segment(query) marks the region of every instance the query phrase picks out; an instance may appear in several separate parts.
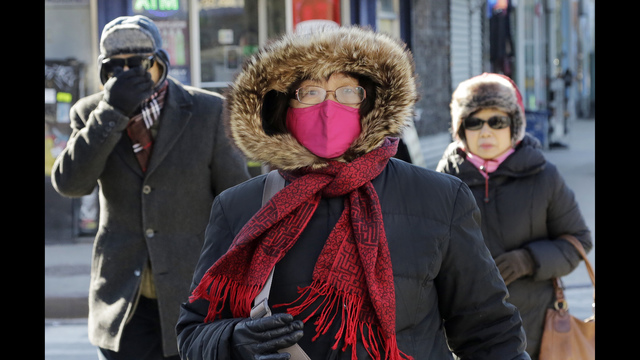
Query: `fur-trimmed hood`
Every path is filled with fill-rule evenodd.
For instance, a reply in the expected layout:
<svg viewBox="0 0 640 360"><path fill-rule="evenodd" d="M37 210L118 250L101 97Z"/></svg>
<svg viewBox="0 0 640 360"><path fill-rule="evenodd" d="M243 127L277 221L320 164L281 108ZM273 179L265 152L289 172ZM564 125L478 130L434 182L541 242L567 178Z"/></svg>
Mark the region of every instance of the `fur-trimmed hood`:
<svg viewBox="0 0 640 360"><path fill-rule="evenodd" d="M512 121L511 134L513 148L524 138L526 127L526 122L522 97L517 87L513 81L504 75L492 73L483 73L483 74L473 77L460 83L452 95L452 100L450 104L451 116L451 132L453 139L461 142L466 146L465 139L459 137L463 119L483 108L496 108L505 112L511 117Z"/></svg>
<svg viewBox="0 0 640 360"><path fill-rule="evenodd" d="M370 151L381 145L386 136L399 136L413 114L413 107L417 99L413 58L403 43L383 34L353 26L318 32L308 35L288 34L264 47L245 62L244 66L227 93L227 107L226 118L232 139L238 147L249 159L262 162L275 168L290 170L310 166L317 168L325 165L327 160L316 156L304 147L289 133L268 135L264 128L261 116L265 95L272 90L285 93L291 85L303 78L325 79L335 72L350 72L367 76L375 83L376 98L373 110L361 119L362 132L350 147L350 152L361 155Z"/></svg>

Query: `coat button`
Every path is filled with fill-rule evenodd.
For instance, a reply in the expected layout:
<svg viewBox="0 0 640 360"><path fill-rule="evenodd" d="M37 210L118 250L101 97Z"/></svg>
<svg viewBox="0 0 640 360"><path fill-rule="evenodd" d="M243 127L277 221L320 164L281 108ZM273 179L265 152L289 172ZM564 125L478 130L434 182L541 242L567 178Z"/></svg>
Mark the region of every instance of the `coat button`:
<svg viewBox="0 0 640 360"><path fill-rule="evenodd" d="M135 270L134 273L135 276L139 276L141 275L141 271L139 270Z"/></svg>
<svg viewBox="0 0 640 360"><path fill-rule="evenodd" d="M152 190L150 186L149 185L145 185L144 187L143 185L143 193L146 194L147 194L151 193L151 189Z"/></svg>
<svg viewBox="0 0 640 360"><path fill-rule="evenodd" d="M153 238L154 236L154 230L149 228L145 232L146 237L149 238Z"/></svg>

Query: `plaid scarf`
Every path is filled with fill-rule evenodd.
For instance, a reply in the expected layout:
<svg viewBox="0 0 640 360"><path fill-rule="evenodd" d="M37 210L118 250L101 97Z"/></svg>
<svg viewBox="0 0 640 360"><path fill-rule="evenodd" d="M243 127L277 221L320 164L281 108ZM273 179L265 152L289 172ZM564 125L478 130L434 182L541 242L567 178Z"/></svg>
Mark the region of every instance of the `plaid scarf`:
<svg viewBox="0 0 640 360"><path fill-rule="evenodd" d="M153 143L153 138L150 129L157 120L164 105L164 101L168 86L168 81L165 82L160 89L142 103L141 108L141 112L133 116L130 120L127 126L127 132L133 144L133 150L140 165L143 172L146 172L147 167L151 154Z"/></svg>
<svg viewBox="0 0 640 360"><path fill-rule="evenodd" d="M398 140L387 138L382 146L348 163L331 161L327 167L312 171L308 169L280 173L291 183L273 196L245 225L237 235L226 254L210 267L192 293L190 301L202 298L210 302L206 322L216 320L228 300L233 317L249 317L252 302L264 285L271 270L295 243L315 211L322 196L330 197L345 196L345 208L327 240L314 268L312 284L297 291L301 296L290 304L278 304L271 307L287 306L287 312L295 316L313 304L316 299L323 298L320 304L305 321L319 311L314 340L328 329L339 312L342 322L332 349L337 349L340 340L345 339L343 350L352 345L352 359L356 359L357 332L372 358L380 359L382 354L387 359L412 358L398 350L395 331L395 293L392 266L378 196L370 181L381 173L391 157L396 153ZM382 352L377 338L383 339Z"/></svg>

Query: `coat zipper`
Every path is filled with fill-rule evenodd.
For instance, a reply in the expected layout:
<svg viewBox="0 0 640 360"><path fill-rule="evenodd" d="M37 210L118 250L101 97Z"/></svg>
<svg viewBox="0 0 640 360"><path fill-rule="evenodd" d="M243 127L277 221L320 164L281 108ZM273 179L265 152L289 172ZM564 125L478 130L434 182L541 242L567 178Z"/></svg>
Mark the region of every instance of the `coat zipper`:
<svg viewBox="0 0 640 360"><path fill-rule="evenodd" d="M485 179L485 193L484 202L487 203L489 202L489 173L487 172L486 165L485 167L484 165L480 167L480 170L482 174Z"/></svg>

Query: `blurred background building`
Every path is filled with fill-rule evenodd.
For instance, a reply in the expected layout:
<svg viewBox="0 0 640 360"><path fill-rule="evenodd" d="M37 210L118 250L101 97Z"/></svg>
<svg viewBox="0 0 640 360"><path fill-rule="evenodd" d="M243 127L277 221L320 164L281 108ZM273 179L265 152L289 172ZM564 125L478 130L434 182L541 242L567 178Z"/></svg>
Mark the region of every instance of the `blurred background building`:
<svg viewBox="0 0 640 360"><path fill-rule="evenodd" d="M45 242L74 241L78 236L95 234L98 214L97 193L78 199L60 197L51 186L50 173L53 160L64 147L70 133L68 110L79 98L101 90L96 68L101 29L117 16L141 14L153 18L162 33L165 48L170 53L171 75L186 84L222 92L241 67L244 60L271 39L287 32L308 31L318 26L363 25L402 39L413 52L421 97L415 108L414 125L420 137L447 133L449 124L449 103L452 92L461 81L486 71L502 73L512 78L522 91L530 129L546 147L561 146L573 120L595 116L595 0L45 0ZM433 151L441 153L445 149L436 147Z"/></svg>

